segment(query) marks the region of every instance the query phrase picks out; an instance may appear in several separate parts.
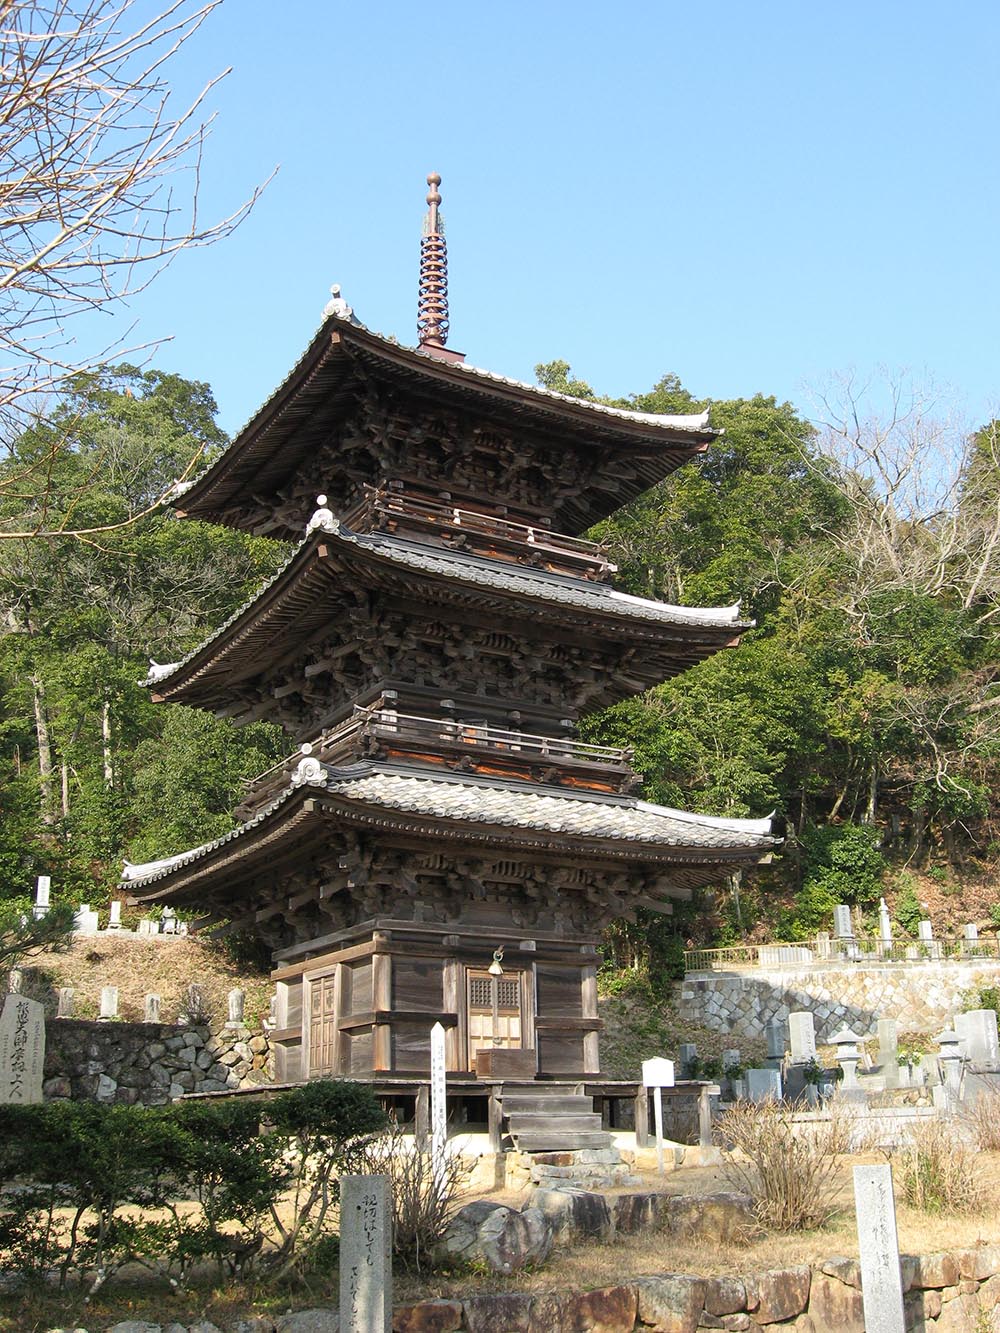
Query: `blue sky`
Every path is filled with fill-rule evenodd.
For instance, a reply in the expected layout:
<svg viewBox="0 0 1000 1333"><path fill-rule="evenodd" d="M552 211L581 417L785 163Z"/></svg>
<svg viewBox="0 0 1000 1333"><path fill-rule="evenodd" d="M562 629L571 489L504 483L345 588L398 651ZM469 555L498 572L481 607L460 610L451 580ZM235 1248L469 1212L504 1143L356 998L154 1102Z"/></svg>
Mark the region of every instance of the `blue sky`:
<svg viewBox="0 0 1000 1333"><path fill-rule="evenodd" d="M309 340L334 280L367 326L413 343L419 238L428 170L441 172L451 272L451 343L477 365L530 381L535 363L562 357L601 393L641 392L671 370L695 393L722 399L762 392L806 404L805 388L839 371L884 363L949 383L973 419L1000 402L996 52L1000 49L1000 7L994 3L667 3L352 3L228 0L185 52L174 76L182 92L230 63L235 69L212 99L219 114L204 168L204 206L224 212L278 164L279 173L240 232L214 248L184 255L133 306L144 338L173 336L155 364L213 384L226 429L237 430L282 379Z"/></svg>

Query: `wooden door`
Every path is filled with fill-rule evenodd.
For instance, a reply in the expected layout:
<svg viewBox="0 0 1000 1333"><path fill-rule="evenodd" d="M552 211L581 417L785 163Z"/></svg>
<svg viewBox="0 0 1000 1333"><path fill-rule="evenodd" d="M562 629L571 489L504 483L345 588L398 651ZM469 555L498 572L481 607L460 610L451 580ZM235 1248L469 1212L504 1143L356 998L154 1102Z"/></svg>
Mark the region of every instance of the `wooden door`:
<svg viewBox="0 0 1000 1333"><path fill-rule="evenodd" d="M487 971L469 968L467 972L467 1001L469 1056L469 1068L474 1068L475 1052L480 1049L498 1047L508 1049L521 1049L523 1032L522 997L522 973L518 971L507 971L499 978L492 978ZM496 984L498 1006L496 1032L494 1026L493 989Z"/></svg>
<svg viewBox="0 0 1000 1333"><path fill-rule="evenodd" d="M309 980L309 1077L326 1076L337 1072L337 1009L338 989L335 971Z"/></svg>

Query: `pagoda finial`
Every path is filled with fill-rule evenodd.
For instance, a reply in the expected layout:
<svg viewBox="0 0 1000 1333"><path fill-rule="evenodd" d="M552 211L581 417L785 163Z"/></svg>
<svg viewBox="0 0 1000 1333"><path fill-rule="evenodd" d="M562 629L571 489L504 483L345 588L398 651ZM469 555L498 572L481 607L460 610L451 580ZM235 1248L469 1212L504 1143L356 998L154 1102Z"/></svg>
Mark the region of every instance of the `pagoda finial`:
<svg viewBox="0 0 1000 1333"><path fill-rule="evenodd" d="M444 218L438 210L442 199L438 189L442 179L436 172L427 175L427 183L430 188L427 198L428 212L424 219L420 258L420 283L418 301L418 343L421 348L443 348L447 342L449 328L447 284L447 250L444 232Z"/></svg>

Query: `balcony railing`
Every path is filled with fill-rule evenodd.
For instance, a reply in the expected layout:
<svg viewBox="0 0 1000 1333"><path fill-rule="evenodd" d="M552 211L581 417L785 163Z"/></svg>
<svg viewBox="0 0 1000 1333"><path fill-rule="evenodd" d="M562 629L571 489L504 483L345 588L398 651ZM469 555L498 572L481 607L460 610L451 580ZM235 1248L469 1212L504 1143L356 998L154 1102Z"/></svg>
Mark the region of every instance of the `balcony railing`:
<svg viewBox="0 0 1000 1333"><path fill-rule="evenodd" d="M918 963L932 961L974 961L982 959L1000 959L1000 937L990 935L971 939L966 937L937 937L929 939L900 939L890 942L875 938L833 938L822 936L803 941L761 944L746 944L717 949L697 949L685 951L685 972L732 971L830 966L839 964L865 966Z"/></svg>
<svg viewBox="0 0 1000 1333"><path fill-rule="evenodd" d="M431 539L446 546L493 558L525 564L596 581L606 581L617 569L600 545L586 540L552 532L546 526L521 523L499 516L388 488L366 486L364 499L343 515L343 522L354 531L365 532L376 530Z"/></svg>
<svg viewBox="0 0 1000 1333"><path fill-rule="evenodd" d="M305 752L330 763L349 762L365 755L411 755L426 760L435 757L463 768L492 763L527 774L529 769L538 781L540 775L600 789L625 790L635 781L631 765L631 749L598 745L573 739L527 733L476 721L411 715L379 707L357 707L351 718L310 744L308 751L301 749L275 764L247 784L243 803L257 806L284 783Z"/></svg>

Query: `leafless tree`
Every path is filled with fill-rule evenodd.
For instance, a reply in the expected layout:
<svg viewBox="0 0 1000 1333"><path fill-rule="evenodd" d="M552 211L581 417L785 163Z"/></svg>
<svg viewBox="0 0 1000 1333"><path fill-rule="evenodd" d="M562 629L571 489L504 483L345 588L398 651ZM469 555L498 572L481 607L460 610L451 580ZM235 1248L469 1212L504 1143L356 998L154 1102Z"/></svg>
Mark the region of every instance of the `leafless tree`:
<svg viewBox="0 0 1000 1333"><path fill-rule="evenodd" d="M976 433L954 416L937 390L917 385L905 375L883 376L877 384L849 375L838 377L831 390L818 395L818 450L847 501L847 521L830 537L848 555L856 575L855 591L861 600L874 589L904 588L932 596L951 594L967 609L978 606L984 619L1000 612L1000 444L996 420ZM880 414L868 406L874 398L885 404Z"/></svg>
<svg viewBox="0 0 1000 1333"><path fill-rule="evenodd" d="M180 250L211 243L227 235L244 219L260 190L221 220L204 220L198 202L204 146L214 116L205 113L206 98L228 70L208 82L190 101L178 104L167 81L172 60L223 0L9 0L0 0L0 441L7 449L69 377L129 351L118 333L95 354L86 354L76 340L81 315L120 311L127 298L141 291ZM44 492L60 448L56 442L47 455L9 470L0 490ZM29 536L45 529L45 519L21 533L1 532L0 536ZM54 525L59 532L73 531L72 518Z"/></svg>

